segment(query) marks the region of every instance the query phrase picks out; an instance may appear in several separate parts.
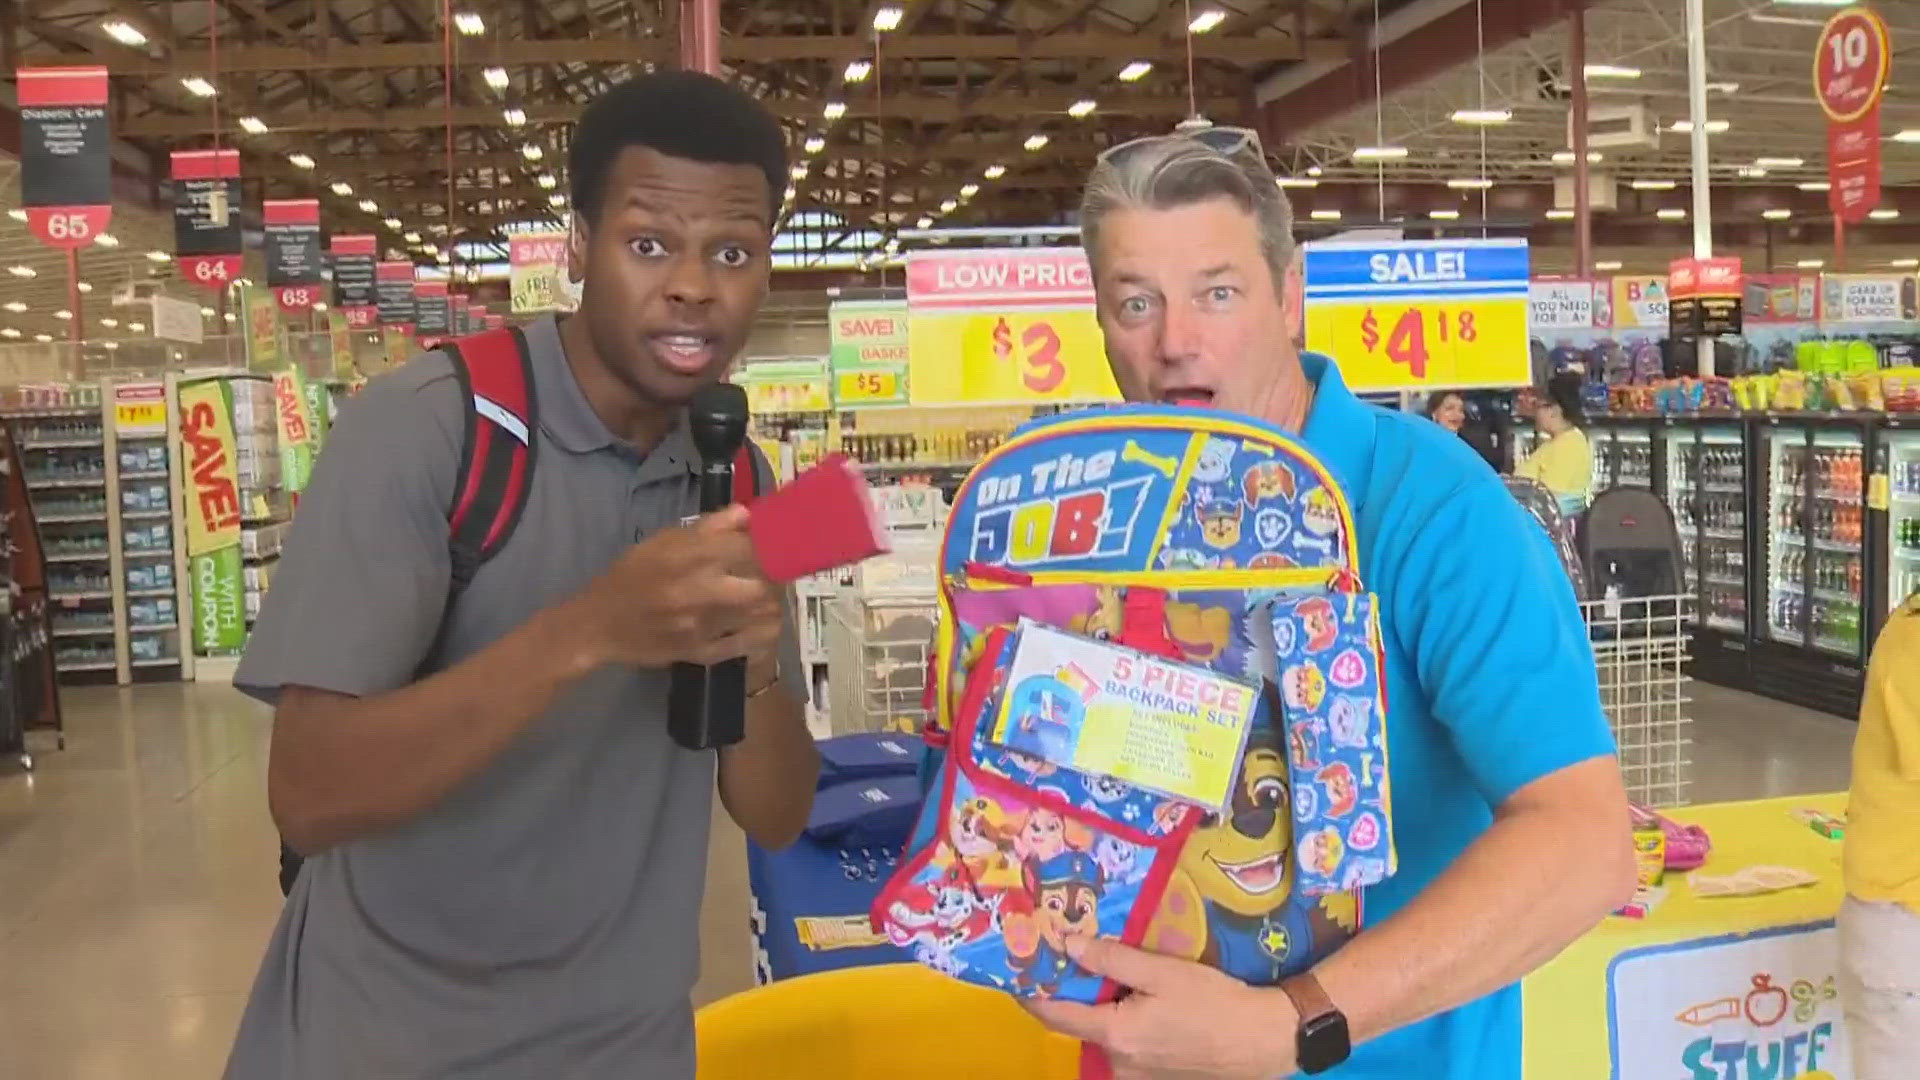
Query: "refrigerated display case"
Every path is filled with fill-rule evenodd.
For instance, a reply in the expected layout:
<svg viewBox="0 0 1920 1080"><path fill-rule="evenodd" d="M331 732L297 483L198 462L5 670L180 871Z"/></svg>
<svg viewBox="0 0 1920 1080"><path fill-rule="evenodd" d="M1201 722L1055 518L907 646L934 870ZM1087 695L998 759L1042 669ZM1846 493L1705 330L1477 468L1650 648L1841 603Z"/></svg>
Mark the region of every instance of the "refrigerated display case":
<svg viewBox="0 0 1920 1080"><path fill-rule="evenodd" d="M1870 423L1837 418L1830 420L1774 420L1757 426L1756 440L1766 465L1761 502L1767 529L1762 553L1766 574L1764 619L1756 620L1753 689L1770 696L1849 717L1856 713L1861 689L1865 648L1868 551L1865 465Z"/></svg>
<svg viewBox="0 0 1920 1080"><path fill-rule="evenodd" d="M1884 459L1881 468L1887 476L1888 501L1886 506L1882 549L1885 553L1884 572L1878 579L1882 584L1874 633L1885 618L1909 596L1920 591L1920 429L1891 419L1881 435Z"/></svg>
<svg viewBox="0 0 1920 1080"><path fill-rule="evenodd" d="M1748 499L1751 483L1746 426L1738 421L1675 420L1660 431L1659 483L1654 487L1673 511L1680 537L1688 589L1694 597L1694 676L1723 685L1745 687L1750 680L1749 656L1751 576L1747 565L1750 548Z"/></svg>

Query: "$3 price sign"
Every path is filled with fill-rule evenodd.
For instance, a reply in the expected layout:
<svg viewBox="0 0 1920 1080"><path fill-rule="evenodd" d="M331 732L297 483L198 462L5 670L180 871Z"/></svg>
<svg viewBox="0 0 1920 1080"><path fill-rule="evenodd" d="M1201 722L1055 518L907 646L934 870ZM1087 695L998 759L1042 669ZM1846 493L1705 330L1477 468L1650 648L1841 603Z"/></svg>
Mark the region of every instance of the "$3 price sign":
<svg viewBox="0 0 1920 1080"><path fill-rule="evenodd" d="M1032 394L1049 394L1059 389L1066 381L1067 367L1061 356L1061 338L1052 323L1044 320L1017 324L999 316L990 333L993 357L1004 380L996 385L1010 387L1015 382Z"/></svg>

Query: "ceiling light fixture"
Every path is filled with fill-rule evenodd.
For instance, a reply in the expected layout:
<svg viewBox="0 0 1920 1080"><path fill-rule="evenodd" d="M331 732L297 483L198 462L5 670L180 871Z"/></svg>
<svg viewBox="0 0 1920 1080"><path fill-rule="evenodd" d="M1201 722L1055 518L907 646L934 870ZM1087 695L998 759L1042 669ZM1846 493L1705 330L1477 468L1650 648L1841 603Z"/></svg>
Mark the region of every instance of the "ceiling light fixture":
<svg viewBox="0 0 1920 1080"><path fill-rule="evenodd" d="M544 149L536 143L525 143L521 149L522 156L527 160L536 162L541 160L545 157Z"/></svg>
<svg viewBox="0 0 1920 1080"><path fill-rule="evenodd" d="M916 226L921 229L931 228L934 219L928 215L923 215L916 221Z"/></svg>
<svg viewBox="0 0 1920 1080"><path fill-rule="evenodd" d="M1584 66L1584 74L1587 79L1638 79L1643 75L1642 70L1636 67L1601 63L1589 63Z"/></svg>
<svg viewBox="0 0 1920 1080"><path fill-rule="evenodd" d="M248 115L240 118L237 123L242 130L253 135L260 135L268 132L268 126L256 116Z"/></svg>
<svg viewBox="0 0 1920 1080"><path fill-rule="evenodd" d="M146 330L145 324L141 322L136 321L128 324L128 328L131 332L140 333Z"/></svg>
<svg viewBox="0 0 1920 1080"><path fill-rule="evenodd" d="M1373 161L1404 160L1409 156L1409 149L1403 146L1361 146L1354 149L1351 154L1351 159L1358 162Z"/></svg>
<svg viewBox="0 0 1920 1080"><path fill-rule="evenodd" d="M872 63L865 60L855 60L848 63L843 73L845 83L853 84L865 81L872 72Z"/></svg>
<svg viewBox="0 0 1920 1080"><path fill-rule="evenodd" d="M523 109L515 107L503 110L502 116L505 123L510 127L519 127L527 124L527 115Z"/></svg>
<svg viewBox="0 0 1920 1080"><path fill-rule="evenodd" d="M403 240L407 243L416 245L423 242L423 237L418 231L408 231L403 234Z"/></svg>
<svg viewBox="0 0 1920 1080"><path fill-rule="evenodd" d="M17 301L10 301L3 305L5 310L15 313L24 313L27 309L27 305L23 302Z"/></svg>
<svg viewBox="0 0 1920 1080"><path fill-rule="evenodd" d="M504 67L495 66L484 69L483 78L488 86L496 91L506 89L510 82L508 73Z"/></svg>
<svg viewBox="0 0 1920 1080"><path fill-rule="evenodd" d="M1684 220L1687 216L1687 211L1683 208L1670 208L1660 208L1656 213L1656 217L1661 220L1668 221Z"/></svg>
<svg viewBox="0 0 1920 1080"><path fill-rule="evenodd" d="M1596 261L1593 265L1595 271L1600 272L1605 272L1618 271L1622 269L1623 263L1617 260L1605 260L1601 261Z"/></svg>
<svg viewBox="0 0 1920 1080"><path fill-rule="evenodd" d="M1076 119L1084 118L1094 112L1097 107L1097 102L1093 99L1088 98L1078 100L1068 107L1067 114Z"/></svg>
<svg viewBox="0 0 1920 1080"><path fill-rule="evenodd" d="M1576 216L1574 210L1563 208L1552 208L1546 211L1545 216L1548 220L1571 220Z"/></svg>
<svg viewBox="0 0 1920 1080"><path fill-rule="evenodd" d="M231 311L229 311L224 313L223 317L225 322L232 323L237 322L237 314Z"/></svg>
<svg viewBox="0 0 1920 1080"><path fill-rule="evenodd" d="M1805 164L1804 158L1795 156L1762 156L1754 160L1754 165L1765 168L1799 168Z"/></svg>
<svg viewBox="0 0 1920 1080"><path fill-rule="evenodd" d="M1745 179L1757 179L1767 177L1768 169L1758 166L1742 166L1736 169L1737 177Z"/></svg>
<svg viewBox="0 0 1920 1080"><path fill-rule="evenodd" d="M1893 268L1908 269L1920 267L1920 258L1907 257L1893 260L1890 264Z"/></svg>
<svg viewBox="0 0 1920 1080"><path fill-rule="evenodd" d="M791 166L789 172L792 179L797 181L805 179L808 175L809 170L807 165L803 163Z"/></svg>
<svg viewBox="0 0 1920 1080"><path fill-rule="evenodd" d="M563 193L555 192L549 196L548 200L550 205L557 208L565 206L567 201L566 197Z"/></svg>
<svg viewBox="0 0 1920 1080"><path fill-rule="evenodd" d="M389 230L400 230L404 226L402 220L394 217L388 217L384 219L383 223Z"/></svg>
<svg viewBox="0 0 1920 1080"><path fill-rule="evenodd" d="M109 328L117 328L119 324L117 319L112 317L102 317L99 321L101 326Z"/></svg>
<svg viewBox="0 0 1920 1080"><path fill-rule="evenodd" d="M1226 13L1217 9L1210 9L1194 17L1188 25L1189 32L1195 34L1205 34L1217 28L1225 21Z"/></svg>
<svg viewBox="0 0 1920 1080"><path fill-rule="evenodd" d="M1824 267L1825 263L1824 259L1816 258L1798 260L1796 264L1797 268L1804 269L1819 269Z"/></svg>
<svg viewBox="0 0 1920 1080"><path fill-rule="evenodd" d="M1284 189L1306 189L1315 188L1320 185L1317 179L1302 177L1276 177L1277 186Z"/></svg>
<svg viewBox="0 0 1920 1080"><path fill-rule="evenodd" d="M1730 129L1730 121L1722 120L1707 120L1705 127L1707 134L1721 134ZM1691 133L1693 126L1690 119L1675 120L1669 127L1670 132L1679 133Z"/></svg>
<svg viewBox="0 0 1920 1080"><path fill-rule="evenodd" d="M213 84L203 77L197 76L189 76L180 79L181 86L197 97L208 98L215 96L217 91Z"/></svg>
<svg viewBox="0 0 1920 1080"><path fill-rule="evenodd" d="M315 161L308 154L296 152L288 155L288 161L296 167L305 170L311 170L315 168Z"/></svg>
<svg viewBox="0 0 1920 1080"><path fill-rule="evenodd" d="M34 335L34 340L39 343L49 343L53 340L50 334L38 333Z"/></svg>
<svg viewBox="0 0 1920 1080"><path fill-rule="evenodd" d="M905 12L898 6L887 5L876 9L872 19L872 27L875 31L884 33L899 29Z"/></svg>
<svg viewBox="0 0 1920 1080"><path fill-rule="evenodd" d="M28 219L28 214L23 208L12 208L7 211L7 216L15 221L25 223Z"/></svg>
<svg viewBox="0 0 1920 1080"><path fill-rule="evenodd" d="M1706 84L1707 91L1730 95L1739 92L1741 83L1732 81L1711 81Z"/></svg>
<svg viewBox="0 0 1920 1080"><path fill-rule="evenodd" d="M94 242L98 245L104 247L111 248L119 246L120 242L118 238L112 234L107 232L98 233L94 238Z"/></svg>
<svg viewBox="0 0 1920 1080"><path fill-rule="evenodd" d="M480 14L470 11L462 11L453 14L453 22L456 29L461 34L465 36L479 36L485 33L486 28L484 20Z"/></svg>
<svg viewBox="0 0 1920 1080"><path fill-rule="evenodd" d="M1430 219L1446 221L1457 220L1461 215L1460 211L1451 209L1431 210L1428 215Z"/></svg>
<svg viewBox="0 0 1920 1080"><path fill-rule="evenodd" d="M78 283L78 291L84 294L89 294L94 291L93 285L89 282L83 282Z"/></svg>
<svg viewBox="0 0 1920 1080"><path fill-rule="evenodd" d="M1869 217L1874 220L1890 220L1897 219L1900 215L1899 209L1895 208L1877 208L1869 212Z"/></svg>
<svg viewBox="0 0 1920 1080"><path fill-rule="evenodd" d="M549 173L543 173L538 176L536 181L539 187L545 190L552 190L557 187L557 178Z"/></svg>
<svg viewBox="0 0 1920 1080"><path fill-rule="evenodd" d="M1575 157L1572 150L1563 150L1552 154L1552 162L1557 165L1570 165L1575 163ZM1597 164L1604 160L1604 155L1599 151L1589 151L1587 156L1588 164Z"/></svg>
<svg viewBox="0 0 1920 1080"><path fill-rule="evenodd" d="M846 103L839 101L833 101L826 104L823 109L822 114L825 119L830 121L837 120L845 116L847 109Z"/></svg>
<svg viewBox="0 0 1920 1080"><path fill-rule="evenodd" d="M1151 62L1143 60L1135 60L1124 66L1116 75L1119 80L1125 82L1134 82L1141 79L1151 72L1153 66Z"/></svg>
<svg viewBox="0 0 1920 1080"><path fill-rule="evenodd" d="M72 318L72 312L66 309L61 309L53 312L53 317L62 321L70 321Z"/></svg>
<svg viewBox="0 0 1920 1080"><path fill-rule="evenodd" d="M986 168L983 173L983 177L988 180L996 180L1004 176L1006 172L1006 166L999 164L995 164Z"/></svg>
<svg viewBox="0 0 1920 1080"><path fill-rule="evenodd" d="M980 189L978 184L973 183L969 183L962 186L959 191L959 194L962 199L969 199L976 195Z"/></svg>
<svg viewBox="0 0 1920 1080"><path fill-rule="evenodd" d="M213 307L203 306L199 309L203 317L210 318L215 317L217 313Z"/></svg>
<svg viewBox="0 0 1920 1080"><path fill-rule="evenodd" d="M1799 190L1810 192L1824 192L1829 191L1831 187L1830 182L1826 181L1806 181L1796 185Z"/></svg>
<svg viewBox="0 0 1920 1080"><path fill-rule="evenodd" d="M32 278L37 276L37 271L32 267L21 264L16 264L8 267L8 272L15 277L24 278Z"/></svg>
<svg viewBox="0 0 1920 1080"><path fill-rule="evenodd" d="M940 209L942 213L952 213L958 206L957 200L951 199L946 199L940 205Z"/></svg>
<svg viewBox="0 0 1920 1080"><path fill-rule="evenodd" d="M1676 189L1677 181L1660 179L1637 179L1632 181L1630 186L1635 190L1648 191L1670 191Z"/></svg>
<svg viewBox="0 0 1920 1080"><path fill-rule="evenodd" d="M1310 219L1321 221L1338 221L1342 219L1342 212L1337 209L1319 209L1311 212Z"/></svg>
<svg viewBox="0 0 1920 1080"><path fill-rule="evenodd" d="M347 182L341 181L336 181L331 184L329 189L336 195L342 197L349 197L353 195L353 188Z"/></svg>
<svg viewBox="0 0 1920 1080"><path fill-rule="evenodd" d="M826 141L823 137L816 135L807 138L803 145L804 152L808 154L816 154L822 151L825 147Z"/></svg>
<svg viewBox="0 0 1920 1080"><path fill-rule="evenodd" d="M1046 134L1036 133L1028 137L1023 144L1024 148L1030 152L1037 152L1049 144L1050 138Z"/></svg>
<svg viewBox="0 0 1920 1080"><path fill-rule="evenodd" d="M172 256L167 252L155 249L147 252L145 257L150 261L157 263L165 263L171 260Z"/></svg>
<svg viewBox="0 0 1920 1080"><path fill-rule="evenodd" d="M1450 189L1461 190L1487 190L1494 186L1492 181L1484 177L1477 178L1455 178L1447 180L1446 184Z"/></svg>
<svg viewBox="0 0 1920 1080"><path fill-rule="evenodd" d="M149 39L144 33L129 23L122 20L108 20L101 23L101 30L116 42L131 47L140 47L145 45Z"/></svg>
<svg viewBox="0 0 1920 1080"><path fill-rule="evenodd" d="M9 339L16 339L23 336L21 331L12 327L0 328L0 337L5 337Z"/></svg>
<svg viewBox="0 0 1920 1080"><path fill-rule="evenodd" d="M1449 117L1454 123L1472 126L1495 126L1505 124L1512 120L1513 114L1510 109L1457 109Z"/></svg>
<svg viewBox="0 0 1920 1080"><path fill-rule="evenodd" d="M1793 215L1791 209L1785 208L1770 208L1763 211L1761 216L1765 219L1771 221L1789 220Z"/></svg>
<svg viewBox="0 0 1920 1080"><path fill-rule="evenodd" d="M370 214L379 213L379 208L376 202L370 199L362 199L357 203L359 210Z"/></svg>

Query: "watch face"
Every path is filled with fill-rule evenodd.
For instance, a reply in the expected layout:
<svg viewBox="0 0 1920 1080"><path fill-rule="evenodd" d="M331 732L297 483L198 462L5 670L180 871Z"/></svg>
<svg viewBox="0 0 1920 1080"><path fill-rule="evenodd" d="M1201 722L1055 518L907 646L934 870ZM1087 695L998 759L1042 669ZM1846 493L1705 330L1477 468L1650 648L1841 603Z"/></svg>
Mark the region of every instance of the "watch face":
<svg viewBox="0 0 1920 1080"><path fill-rule="evenodd" d="M1298 1037L1298 1065L1301 1072L1310 1075L1318 1074L1345 1062L1350 1055L1351 1047L1347 1021L1343 1014L1335 1011L1303 1022Z"/></svg>

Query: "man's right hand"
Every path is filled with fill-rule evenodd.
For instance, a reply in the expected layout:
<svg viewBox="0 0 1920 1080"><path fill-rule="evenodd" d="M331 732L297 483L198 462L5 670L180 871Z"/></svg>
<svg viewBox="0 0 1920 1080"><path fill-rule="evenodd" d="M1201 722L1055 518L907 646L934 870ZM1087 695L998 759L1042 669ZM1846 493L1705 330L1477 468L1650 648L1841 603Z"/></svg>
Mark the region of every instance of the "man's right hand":
<svg viewBox="0 0 1920 1080"><path fill-rule="evenodd" d="M572 602L591 637L589 649L596 662L656 668L678 661L707 664L764 651L777 641L785 616L783 587L767 579L758 565L746 527L747 509L736 506L702 517L690 525L663 530L628 549Z"/></svg>

